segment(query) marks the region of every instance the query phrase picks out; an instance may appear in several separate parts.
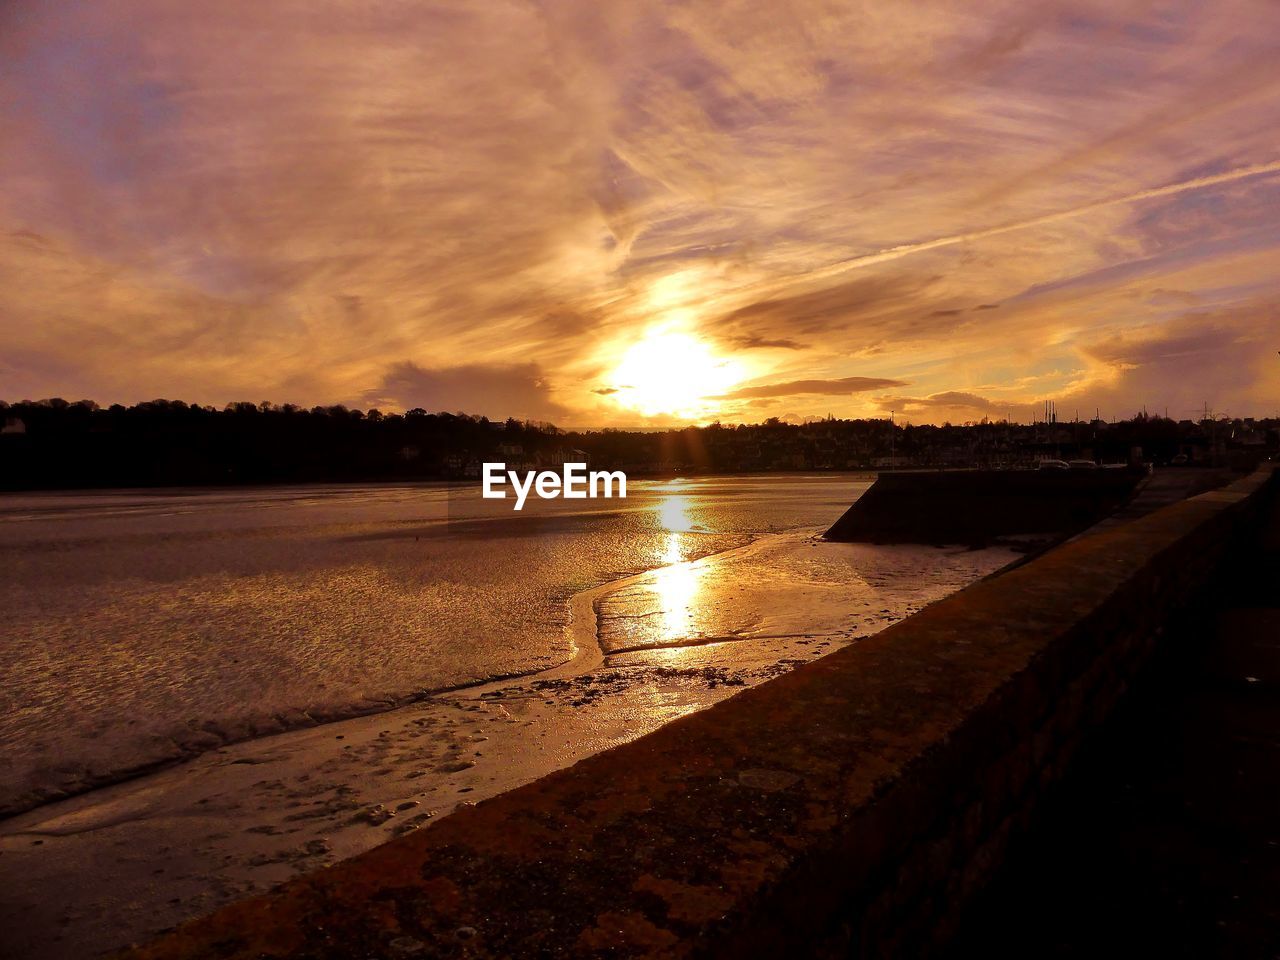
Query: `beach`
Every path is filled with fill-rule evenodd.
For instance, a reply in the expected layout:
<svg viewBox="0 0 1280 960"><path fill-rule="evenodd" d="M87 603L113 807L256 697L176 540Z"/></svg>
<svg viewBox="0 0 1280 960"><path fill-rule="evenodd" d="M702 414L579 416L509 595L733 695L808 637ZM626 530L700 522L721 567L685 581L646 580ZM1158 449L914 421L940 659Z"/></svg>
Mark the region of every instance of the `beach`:
<svg viewBox="0 0 1280 960"><path fill-rule="evenodd" d="M543 517L536 536L514 536L505 516L478 517L440 491L340 490L306 506L277 493L232 512L241 525L219 523L225 543L214 550L199 499L156 518L156 505L81 505L81 509L116 511L95 521L105 528L123 523L149 549L162 537L174 557L194 536L203 547L197 570L170 565L133 590L188 591L202 611L227 583L191 590L189 581L207 577L210 556L224 569L249 539L257 567L242 559L241 577L348 576L297 561L285 572L280 542L303 542L312 557L319 548L421 550L425 538L444 556L473 537L543 561L542 572L571 570L570 591L533 583L550 597L517 616L526 593L466 618L436 619L397 641L380 633L413 603L344 595L349 637L362 637L359 650L303 646L312 668L274 678L277 699L255 713L245 693L253 671L233 664L206 704L213 739L174 753L175 738L156 735L173 717L151 716L141 737L125 711L78 714L70 697L66 723L45 723L39 736L78 753L82 780L40 785L75 795L33 805L0 823L0 878L11 891L0 918L14 956L82 957L138 940L221 904L360 851L617 744L865 637L1013 560L1012 551L824 543L820 524L867 486L866 480L828 477L763 488L751 479L651 485L619 511ZM367 666L359 684L342 674L359 654L389 646L404 655L383 661L396 685L372 686ZM362 693L325 714L280 706L304 701L318 679ZM630 569L604 543L611 537L646 551ZM462 649L457 632L486 640L464 657L440 655ZM466 614L475 598L459 589L444 606ZM157 769L139 777L120 764L149 756ZM57 549L56 521L39 521L46 550ZM432 657L413 654L426 638L441 638ZM6 755L23 756L12 727L6 731ZM105 718L116 725L95 738L82 731ZM239 695L240 713L212 716ZM145 628L152 607L138 607L133 618ZM766 506L784 522L754 520ZM424 579L418 596L445 589ZM255 588L248 603L271 611ZM262 640L275 657L279 632ZM547 561L567 549L572 565ZM134 699L155 698L140 684Z"/></svg>

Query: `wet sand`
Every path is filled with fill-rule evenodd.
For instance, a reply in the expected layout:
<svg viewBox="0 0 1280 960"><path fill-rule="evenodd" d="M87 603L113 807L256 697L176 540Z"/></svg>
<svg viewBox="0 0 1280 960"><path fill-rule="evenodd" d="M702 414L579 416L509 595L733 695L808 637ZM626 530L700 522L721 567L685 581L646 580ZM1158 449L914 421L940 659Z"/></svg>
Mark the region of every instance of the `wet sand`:
<svg viewBox="0 0 1280 960"><path fill-rule="evenodd" d="M431 824L464 803L477 802L631 739L883 628L1013 559L1014 552L891 548L819 543L808 531L764 538L748 546L609 583L573 597L567 639L575 651L569 663L518 681L490 683L435 696L399 709L222 747L181 765L27 812L0 824L0 882L7 892L0 910L0 948L6 956L53 959L86 957L133 942L238 898Z"/></svg>
<svg viewBox="0 0 1280 960"><path fill-rule="evenodd" d="M0 497L0 676L0 816L12 814L237 742L376 712L470 683L534 673L567 661L568 600L581 591L633 574L729 549L763 535L818 523L866 486L850 477L705 479L676 483L637 482L626 501L543 501L519 515L471 489L429 485L134 492Z"/></svg>

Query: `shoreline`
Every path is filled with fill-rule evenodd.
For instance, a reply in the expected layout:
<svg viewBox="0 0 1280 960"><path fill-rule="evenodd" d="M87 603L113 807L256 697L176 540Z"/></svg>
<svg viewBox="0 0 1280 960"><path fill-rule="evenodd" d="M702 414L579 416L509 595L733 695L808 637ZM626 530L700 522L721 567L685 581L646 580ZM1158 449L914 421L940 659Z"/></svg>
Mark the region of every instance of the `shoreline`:
<svg viewBox="0 0 1280 960"><path fill-rule="evenodd" d="M264 714L252 722L263 725L273 722L279 727L190 746L174 741L179 750L170 756L90 777L74 788L44 794L28 802L29 795L19 795L16 801L0 802L0 831L12 820L51 805L68 801L192 762L209 753L230 747L367 717L374 717L433 699L522 680L551 679L572 676L600 667L609 655L600 646L596 633L595 602L671 565L663 565L609 580L572 595L567 602L569 617L564 633L568 656L563 661L540 669L510 672L439 687L425 687L404 696L391 695L366 700L367 708L358 703L326 713L313 708L298 708L290 714ZM706 553L676 566L695 567L713 559L749 554L751 548L780 537L795 536L795 531L754 535L750 542ZM212 738L218 736L206 728L205 733ZM661 650L656 646L636 649ZM634 652L619 650L612 653Z"/></svg>
<svg viewBox="0 0 1280 960"><path fill-rule="evenodd" d="M522 677L470 685L392 709L223 746L162 770L39 807L0 822L0 878L19 893L0 909L0 926L31 931L11 947L18 955L59 960L119 947L310 870L344 859L445 816L460 806L492 796L630 740L877 631L1014 559L1011 552L928 551L908 548L866 553L897 562L926 555L944 571L926 593L885 606L887 593L873 589L866 610L824 607L827 623L780 640L760 610L756 630L728 640L606 654L597 641L601 601L615 593L652 587L662 569L628 576L573 595L567 632L575 654L560 665ZM711 580L740 583L749 570L770 587L769 606L775 606L778 564L813 563L814 553L839 558L849 546L815 543L808 532L775 534L681 565ZM792 584L786 616L817 622L812 584ZM84 882L86 862L111 883L91 888ZM758 599L735 597L725 609L736 616Z"/></svg>
<svg viewBox="0 0 1280 960"><path fill-rule="evenodd" d="M87 775L84 780L66 789L41 789L0 802L0 831L11 820L50 805L68 801L198 760L202 756L224 748L367 717L374 717L435 698L524 679L561 676L563 671L581 672L603 663L604 651L593 661L591 649L600 650L594 636L594 621L576 606L582 601L592 605L596 598L663 568L659 565L606 581L574 594L566 602L570 615L564 631L566 659L545 667L501 673L437 687L423 687L405 695L383 694L335 708L301 707L259 715L240 722L239 727L255 727L253 731L224 736L205 726L186 743L173 738L174 752L161 758L119 768L99 775ZM758 534L747 543L712 551L685 563L696 563L746 549L758 541L782 534ZM558 648L549 652L550 657L558 655Z"/></svg>

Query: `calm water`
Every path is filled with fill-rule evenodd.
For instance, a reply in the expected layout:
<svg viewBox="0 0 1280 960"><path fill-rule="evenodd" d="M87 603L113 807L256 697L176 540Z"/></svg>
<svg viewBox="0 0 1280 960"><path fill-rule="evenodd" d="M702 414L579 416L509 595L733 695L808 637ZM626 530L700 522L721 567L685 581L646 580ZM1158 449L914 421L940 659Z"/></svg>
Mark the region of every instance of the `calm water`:
<svg viewBox="0 0 1280 960"><path fill-rule="evenodd" d="M513 515L509 502L489 501L434 485L0 497L0 559L7 573L0 588L0 809L11 809L139 767L237 739L370 709L431 689L543 669L568 659L568 601L575 593L639 571L679 566L694 558L742 545L763 534L828 525L869 484L866 478L824 475L631 483L626 501L535 501ZM645 647L679 642L688 610L673 617L667 609L644 639ZM673 593L688 592L688 576L681 574Z"/></svg>

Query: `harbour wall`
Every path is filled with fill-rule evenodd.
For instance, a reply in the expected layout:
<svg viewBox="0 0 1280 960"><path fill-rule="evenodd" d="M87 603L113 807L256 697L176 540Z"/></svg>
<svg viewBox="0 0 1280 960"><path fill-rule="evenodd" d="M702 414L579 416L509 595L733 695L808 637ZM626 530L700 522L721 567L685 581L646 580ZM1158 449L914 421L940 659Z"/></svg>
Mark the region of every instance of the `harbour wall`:
<svg viewBox="0 0 1280 960"><path fill-rule="evenodd" d="M826 539L843 542L985 543L999 536L1019 534L1068 534L1082 530L1120 507L1133 493L1145 474L1123 468L1086 470L999 470L907 471L881 474L870 488L858 498L827 532Z"/></svg>

